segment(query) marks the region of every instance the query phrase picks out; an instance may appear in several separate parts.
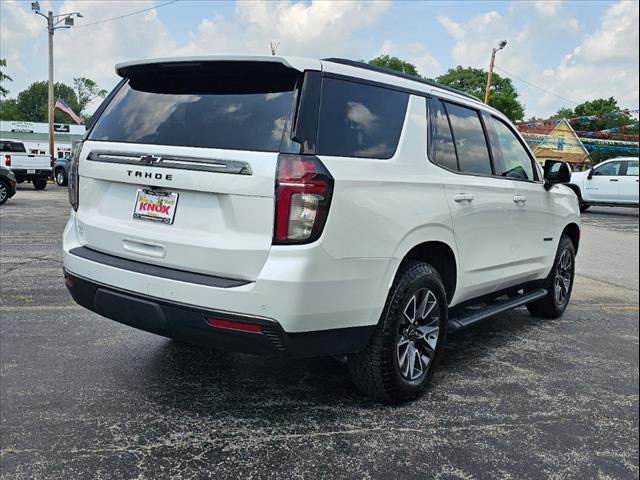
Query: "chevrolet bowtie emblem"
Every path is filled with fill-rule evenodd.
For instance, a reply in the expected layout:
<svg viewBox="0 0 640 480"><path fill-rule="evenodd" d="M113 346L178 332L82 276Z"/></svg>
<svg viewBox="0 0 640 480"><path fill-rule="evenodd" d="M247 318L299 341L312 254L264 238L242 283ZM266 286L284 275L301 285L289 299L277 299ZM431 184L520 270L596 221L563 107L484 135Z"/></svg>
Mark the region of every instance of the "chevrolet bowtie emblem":
<svg viewBox="0 0 640 480"><path fill-rule="evenodd" d="M140 158L140 162L144 164L151 165L160 161L161 159L160 157L156 157L152 155L145 155L141 157Z"/></svg>

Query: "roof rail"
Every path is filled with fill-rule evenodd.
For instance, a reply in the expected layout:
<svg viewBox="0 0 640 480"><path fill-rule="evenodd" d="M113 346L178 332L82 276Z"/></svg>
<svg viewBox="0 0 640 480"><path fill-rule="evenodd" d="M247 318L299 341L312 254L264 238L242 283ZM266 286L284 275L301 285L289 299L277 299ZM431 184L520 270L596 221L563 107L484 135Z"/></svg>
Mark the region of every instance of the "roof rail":
<svg viewBox="0 0 640 480"><path fill-rule="evenodd" d="M474 100L480 102L478 98L463 91L429 80L421 78L394 70L388 68L376 66L361 62L342 58L325 58L321 60L324 61L340 64L377 72L390 75L424 84L451 92Z"/></svg>

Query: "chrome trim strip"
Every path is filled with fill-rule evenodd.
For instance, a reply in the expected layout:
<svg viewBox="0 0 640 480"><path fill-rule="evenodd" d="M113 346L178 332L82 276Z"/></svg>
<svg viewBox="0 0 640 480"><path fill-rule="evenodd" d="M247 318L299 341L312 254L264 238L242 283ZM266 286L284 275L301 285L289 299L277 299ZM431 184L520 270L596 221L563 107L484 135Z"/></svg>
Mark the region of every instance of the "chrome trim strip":
<svg viewBox="0 0 640 480"><path fill-rule="evenodd" d="M87 160L97 162L153 167L211 172L241 175L253 175L249 164L245 162L239 161L194 157L188 157L169 155L164 155L142 154L135 152L127 152L95 150L90 152L87 156Z"/></svg>

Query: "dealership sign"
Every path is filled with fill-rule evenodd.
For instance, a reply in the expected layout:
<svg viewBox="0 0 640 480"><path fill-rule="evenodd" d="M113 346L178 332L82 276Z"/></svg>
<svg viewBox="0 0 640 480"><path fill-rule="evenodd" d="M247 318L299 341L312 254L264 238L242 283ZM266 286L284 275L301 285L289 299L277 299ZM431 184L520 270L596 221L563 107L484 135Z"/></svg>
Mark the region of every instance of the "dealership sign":
<svg viewBox="0 0 640 480"><path fill-rule="evenodd" d="M34 123L25 121L12 121L11 124L11 132L34 133Z"/></svg>

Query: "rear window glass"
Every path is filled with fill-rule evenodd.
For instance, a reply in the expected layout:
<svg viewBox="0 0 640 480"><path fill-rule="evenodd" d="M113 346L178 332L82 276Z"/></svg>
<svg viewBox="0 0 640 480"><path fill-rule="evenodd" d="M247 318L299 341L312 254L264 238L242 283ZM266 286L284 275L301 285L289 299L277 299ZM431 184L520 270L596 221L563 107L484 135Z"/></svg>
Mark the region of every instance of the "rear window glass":
<svg viewBox="0 0 640 480"><path fill-rule="evenodd" d="M0 142L0 151L7 152L26 153L25 149L24 144L17 142L11 142L3 141L5 142Z"/></svg>
<svg viewBox="0 0 640 480"><path fill-rule="evenodd" d="M392 157L396 150L403 125L408 101L408 94L380 87L329 78L323 80L318 136L318 153L326 155L385 159Z"/></svg>
<svg viewBox="0 0 640 480"><path fill-rule="evenodd" d="M193 70L168 74L148 75L143 78L135 78L122 86L97 121L89 136L90 140L257 151L278 151L286 124L289 118L293 102L293 93L296 77L281 75L275 80L266 78L262 82L249 72L242 76L229 76Z"/></svg>
<svg viewBox="0 0 640 480"><path fill-rule="evenodd" d="M455 104L447 103L446 107L451 124L457 152L461 172L488 175L492 175L492 168L486 140L478 112Z"/></svg>
<svg viewBox="0 0 640 480"><path fill-rule="evenodd" d="M434 100L430 101L431 109L430 134L429 136L431 157L436 164L454 171L458 171L457 159L448 119L442 102L438 100Z"/></svg>

